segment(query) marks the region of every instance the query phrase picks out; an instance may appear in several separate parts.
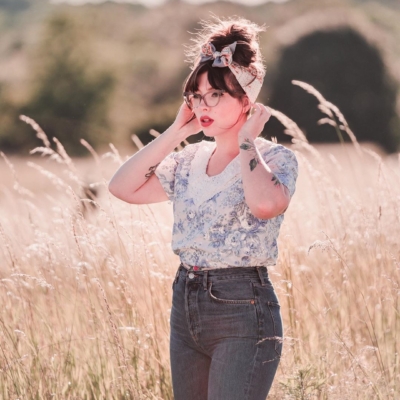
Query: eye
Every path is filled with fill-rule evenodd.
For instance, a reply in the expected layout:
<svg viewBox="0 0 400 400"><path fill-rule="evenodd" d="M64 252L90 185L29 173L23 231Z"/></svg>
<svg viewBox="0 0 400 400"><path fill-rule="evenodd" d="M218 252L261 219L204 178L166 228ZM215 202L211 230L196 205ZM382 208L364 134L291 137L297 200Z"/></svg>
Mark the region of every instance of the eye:
<svg viewBox="0 0 400 400"><path fill-rule="evenodd" d="M211 93L211 97L217 98L221 96L222 94L219 92L215 92L217 91Z"/></svg>

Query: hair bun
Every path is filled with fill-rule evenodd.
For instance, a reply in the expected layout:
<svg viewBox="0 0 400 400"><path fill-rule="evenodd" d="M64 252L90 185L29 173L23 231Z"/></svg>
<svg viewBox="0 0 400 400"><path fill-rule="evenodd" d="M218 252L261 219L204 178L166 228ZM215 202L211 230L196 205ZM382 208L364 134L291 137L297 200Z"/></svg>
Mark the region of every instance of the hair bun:
<svg viewBox="0 0 400 400"><path fill-rule="evenodd" d="M259 41L259 33L266 30L264 26L260 26L246 19L239 17L233 17L226 19L222 19L213 15L212 21L207 21L201 20L200 23L202 27L191 40L195 44L191 46L186 46L186 52L187 60L194 67L198 64L200 51L203 45L210 42L214 45L217 51L221 51L223 47L227 46L236 41L237 45L233 57L233 61L244 67L249 67L250 63L261 75L265 74L265 68L260 50Z"/></svg>

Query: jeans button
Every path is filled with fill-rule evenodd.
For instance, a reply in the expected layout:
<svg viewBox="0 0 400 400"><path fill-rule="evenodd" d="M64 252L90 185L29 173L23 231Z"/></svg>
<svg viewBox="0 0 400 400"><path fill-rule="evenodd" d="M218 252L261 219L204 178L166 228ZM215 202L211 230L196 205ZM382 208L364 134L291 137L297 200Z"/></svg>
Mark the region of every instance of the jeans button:
<svg viewBox="0 0 400 400"><path fill-rule="evenodd" d="M193 279L195 275L193 273L189 273L188 277L189 275L189 279Z"/></svg>

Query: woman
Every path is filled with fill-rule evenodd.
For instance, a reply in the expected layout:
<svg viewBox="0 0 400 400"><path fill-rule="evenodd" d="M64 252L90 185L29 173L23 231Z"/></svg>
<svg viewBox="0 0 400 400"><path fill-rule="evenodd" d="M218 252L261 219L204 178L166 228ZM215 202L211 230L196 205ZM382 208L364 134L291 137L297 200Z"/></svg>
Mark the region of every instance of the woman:
<svg viewBox="0 0 400 400"><path fill-rule="evenodd" d="M279 229L294 191L298 172L298 164L294 153L283 146L258 137L271 114L267 106L255 102L263 81L265 71L259 50L258 35L262 28L244 19L236 18L205 23L188 55L193 57L193 68L185 83L184 100L173 124L161 135L125 162L110 180L109 189L116 197L133 204L153 203L168 200L173 201L174 217L172 248L180 257L181 262L172 285L173 297L170 324L170 353L174 400L265 400L270 389L281 356L283 333L279 302L268 275L267 266L276 264ZM215 141L204 141L188 145L180 152L173 151L184 139L201 131Z"/></svg>

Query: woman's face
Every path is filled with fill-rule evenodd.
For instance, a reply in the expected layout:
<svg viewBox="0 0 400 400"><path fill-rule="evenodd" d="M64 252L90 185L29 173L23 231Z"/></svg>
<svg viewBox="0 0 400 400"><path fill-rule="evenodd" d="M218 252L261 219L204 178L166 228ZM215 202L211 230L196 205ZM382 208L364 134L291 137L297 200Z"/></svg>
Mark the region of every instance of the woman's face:
<svg viewBox="0 0 400 400"><path fill-rule="evenodd" d="M218 104L213 107L207 106L202 98L199 106L193 109L195 115L203 129L204 135L212 137L217 136L229 132L231 129L235 130L240 129L241 126L247 119L244 108L239 99L233 97L226 92L221 96ZM198 90L195 92L202 95L215 90L208 82L207 71L198 77Z"/></svg>

